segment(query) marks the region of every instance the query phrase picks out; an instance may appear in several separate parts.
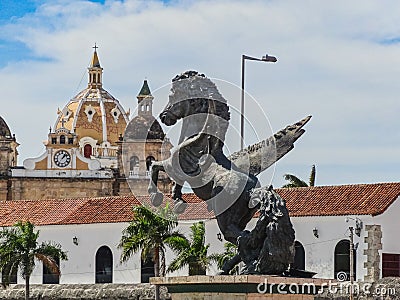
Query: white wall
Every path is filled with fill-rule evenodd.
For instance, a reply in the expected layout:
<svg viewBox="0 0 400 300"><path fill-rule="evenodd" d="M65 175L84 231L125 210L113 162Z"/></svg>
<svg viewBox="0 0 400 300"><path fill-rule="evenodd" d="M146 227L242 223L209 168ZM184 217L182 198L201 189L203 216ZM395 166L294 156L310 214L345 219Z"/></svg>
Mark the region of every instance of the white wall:
<svg viewBox="0 0 400 300"><path fill-rule="evenodd" d="M116 248L122 235L122 231L128 224L126 223L109 223L105 224L57 225L36 227L40 232L39 241L53 241L61 244L63 250L67 251L69 260L61 262L61 275L60 283L95 283L95 253L102 246L107 246L113 251L113 283L139 283L141 279L140 269L141 261L139 253L134 254L132 258L126 263L120 264L119 259L122 251ZM318 278L334 278L334 250L336 245L340 240L349 238L348 226L355 226L355 221L351 219L346 223L346 216L327 216L325 217L295 217L291 218L296 234L296 240L302 243L305 249L306 261L306 270L316 272ZM390 253L400 253L400 239L397 239L400 222L400 201L396 201L384 214L375 217L369 216L349 216L353 218L357 217L363 221L363 227L360 238L354 234L354 243L358 245L356 262L357 266L356 279L361 281L366 273L364 266L367 257L363 254L368 244L364 243L365 231L365 225L381 224L383 233L383 252ZM206 220L206 243L210 243L209 254L222 252L225 241L219 241L216 235L220 232L216 220ZM32 283L42 283L42 266L38 263L31 278ZM190 231L190 227L195 221L179 222L178 229L188 237ZM182 276L188 274L188 269L184 268L178 271L168 274L168 276ZM171 250L167 250L166 265L170 263L174 256ZM208 270L207 274L214 275L220 270L214 265ZM319 238L314 237L313 232L314 227L318 229ZM78 239L78 245L74 245L72 240L75 235ZM249 224L248 228L252 228L256 222L254 218ZM22 278L18 277L18 282L23 283Z"/></svg>
<svg viewBox="0 0 400 300"><path fill-rule="evenodd" d="M120 263L120 256L122 252L117 246L122 235L122 230L128 226L128 223L106 223L102 224L63 225L37 226L36 230L40 230L39 243L43 241L51 241L60 244L63 250L67 252L68 260L60 262L61 268L61 274L60 283L95 283L95 256L98 249L103 246L107 246L111 249L113 256L113 283L140 283L141 279L141 261L140 254L136 253L125 263ZM43 268L41 263L37 262L36 267L32 275L31 280L31 284L38 284L42 283L42 276ZM177 229L187 236L189 235L191 222L180 222ZM169 276L182 276L188 274L188 269L184 268L180 270L167 275ZM170 249L166 253L166 262L167 266L172 260L174 255ZM78 245L73 244L73 237L78 237ZM18 283L24 283L22 277L18 275Z"/></svg>
<svg viewBox="0 0 400 300"><path fill-rule="evenodd" d="M382 253L400 254L400 240L399 236L400 222L400 197L398 197L396 201L382 214L372 218L374 224L380 224L382 232L382 251L380 251L381 257L381 263L382 261ZM381 264L381 273L382 271L382 262Z"/></svg>
<svg viewBox="0 0 400 300"><path fill-rule="evenodd" d="M346 223L346 216L328 216L324 217L295 217L291 218L296 234L296 240L300 242L305 249L306 261L306 270L312 271L318 274L314 277L323 278L334 278L334 251L338 242L342 240L349 240L349 226L355 227L355 220L350 219ZM362 220L363 224L363 228L361 232L361 236L354 235L354 244L358 244L356 252L356 280L362 280L366 272L363 266L366 259L364 252L366 245L364 242L365 232L365 225L371 223L371 216L348 216L351 218L358 218ZM313 234L313 228L317 228L319 237L317 239Z"/></svg>
<svg viewBox="0 0 400 300"><path fill-rule="evenodd" d="M60 244L63 250L67 252L68 257L68 261L61 261L61 274L60 283L95 283L95 256L98 249L102 246L107 246L112 250L114 267L113 278L113 282L118 283L129 282L140 282L140 259L139 254L135 254L127 263L121 264L119 260L121 253L117 246L121 237L121 233L128 223L113 223L109 224L65 225L41 226L35 228L40 230L39 241L53 241ZM38 264L32 276L32 283L42 283L42 266ZM78 239L78 245L73 244L72 240L75 235Z"/></svg>

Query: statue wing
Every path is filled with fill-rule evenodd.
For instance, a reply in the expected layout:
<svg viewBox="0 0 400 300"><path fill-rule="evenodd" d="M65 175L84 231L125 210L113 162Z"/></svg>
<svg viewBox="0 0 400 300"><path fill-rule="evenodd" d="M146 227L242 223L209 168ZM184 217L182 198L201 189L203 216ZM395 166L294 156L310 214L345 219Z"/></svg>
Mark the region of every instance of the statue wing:
<svg viewBox="0 0 400 300"><path fill-rule="evenodd" d="M311 119L311 115L292 125L289 125L268 138L260 142L250 146L240 151L234 153L227 158L240 169L254 175L258 175L277 161L294 148L294 143L305 131L302 127Z"/></svg>

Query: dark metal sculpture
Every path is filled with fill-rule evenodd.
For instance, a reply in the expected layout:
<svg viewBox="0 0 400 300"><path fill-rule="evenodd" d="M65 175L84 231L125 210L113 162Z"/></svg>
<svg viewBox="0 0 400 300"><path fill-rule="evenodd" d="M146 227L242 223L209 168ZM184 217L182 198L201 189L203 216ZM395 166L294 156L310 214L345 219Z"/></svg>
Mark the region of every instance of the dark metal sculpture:
<svg viewBox="0 0 400 300"><path fill-rule="evenodd" d="M263 141L226 157L222 150L230 118L229 107L213 82L202 74L191 70L175 77L172 81L172 86L168 104L160 116L161 121L168 126L174 125L179 119L183 119L179 144L168 159L153 163L149 191L153 205L157 206L162 203L163 196L157 189L158 172L164 171L176 182L173 190L174 208L177 213L183 212L187 205L182 198L182 187L185 182L189 183L194 193L200 198L206 201L209 209L214 211L220 229L226 240L238 245L239 254L223 268L224 273L228 273L231 266L241 260L247 265L243 272L249 274L283 274L292 262L294 254L294 231L287 212L285 201L270 188L261 188L256 176L277 161L292 149L294 142L305 132L302 128L311 117L306 118L295 124L289 126ZM260 216L254 229L250 232L243 230L259 209Z"/></svg>

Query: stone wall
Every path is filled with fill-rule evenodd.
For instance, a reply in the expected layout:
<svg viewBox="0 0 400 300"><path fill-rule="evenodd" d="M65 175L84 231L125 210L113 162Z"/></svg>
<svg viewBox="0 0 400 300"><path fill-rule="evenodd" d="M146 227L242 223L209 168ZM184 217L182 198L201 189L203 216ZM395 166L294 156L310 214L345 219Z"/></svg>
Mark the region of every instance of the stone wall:
<svg viewBox="0 0 400 300"><path fill-rule="evenodd" d="M10 181L6 178L0 178L0 200L6 200L8 199L9 191L9 183Z"/></svg>
<svg viewBox="0 0 400 300"><path fill-rule="evenodd" d="M148 195L148 191L147 191L150 179L151 178L133 179L126 179L122 178L118 180L118 190L117 194L122 196L131 194L138 195ZM160 179L158 182L158 188L162 193L166 194L170 194L172 189L172 181L168 178L164 176L160 173Z"/></svg>
<svg viewBox="0 0 400 300"><path fill-rule="evenodd" d="M382 250L382 236L381 225L366 225L365 229L368 235L365 238L365 242L367 245L367 249L364 250L364 255L367 255L367 260L364 264L365 269L366 267L367 273L365 277L364 275L364 280L369 282L373 282L379 280L380 276L380 263L381 261L379 251Z"/></svg>
<svg viewBox="0 0 400 300"><path fill-rule="evenodd" d="M79 300L154 300L154 287L149 284L95 284L81 285L63 284L52 285L31 285L30 292L30 300L72 300L74 299ZM5 300L25 300L25 285L15 285L5 289L0 289L0 299ZM160 295L162 300L169 300L170 297L165 288L162 288Z"/></svg>
<svg viewBox="0 0 400 300"><path fill-rule="evenodd" d="M23 200L28 199L32 200L45 199L59 199L83 197L98 197L114 195L113 187L114 179L99 179L65 178L12 178L10 190L11 192L11 200Z"/></svg>
<svg viewBox="0 0 400 300"><path fill-rule="evenodd" d="M29 200L52 199L78 198L83 197L98 197L124 195L129 195L133 193L136 195L148 195L147 189L150 178L127 179L123 178L98 179L80 178L20 178L16 177L12 178L0 178L0 201L9 200ZM172 183L170 179L165 176L162 176L158 183L158 187L163 193L167 194L171 193Z"/></svg>

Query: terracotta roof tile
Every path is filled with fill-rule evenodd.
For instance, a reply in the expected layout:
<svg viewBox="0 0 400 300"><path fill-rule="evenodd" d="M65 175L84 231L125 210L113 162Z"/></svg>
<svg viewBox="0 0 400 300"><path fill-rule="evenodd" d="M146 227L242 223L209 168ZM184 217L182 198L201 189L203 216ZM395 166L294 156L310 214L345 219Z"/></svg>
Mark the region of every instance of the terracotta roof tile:
<svg viewBox="0 0 400 300"><path fill-rule="evenodd" d="M298 188L276 189L280 196L286 200L288 209L291 216L316 216L339 215L378 215L383 213L400 195L400 182L396 183L359 184L353 185L325 186Z"/></svg>
<svg viewBox="0 0 400 300"><path fill-rule="evenodd" d="M26 221L28 220L36 225L55 225L78 224L109 223L129 222L133 219L132 207L145 203L150 206L150 201L149 196L140 196L136 197L131 195L129 196L116 196L89 198L56 199L42 200L28 200L0 201L0 226L11 226L20 220ZM213 213L207 211L205 202L193 195L189 194L184 196L191 203L198 203L195 205L191 205L183 214L179 215L179 220L197 220L210 219L214 217ZM173 202L167 194L164 199L169 202Z"/></svg>
<svg viewBox="0 0 400 300"><path fill-rule="evenodd" d="M149 196L131 196L116 196L92 198L37 200L0 201L0 226L10 226L21 220L28 220L37 225L57 225L129 222L133 219L132 212L133 206L143 203L150 205ZM396 183L386 183L311 187L305 188L275 189L286 200L290 215L294 217L309 216L350 215L378 215L384 212L400 195L400 182ZM193 194L184 194L184 199L191 204L185 212L179 216L179 220L203 220L215 218L213 212L208 212L206 203ZM166 195L164 200L171 202L171 195Z"/></svg>

